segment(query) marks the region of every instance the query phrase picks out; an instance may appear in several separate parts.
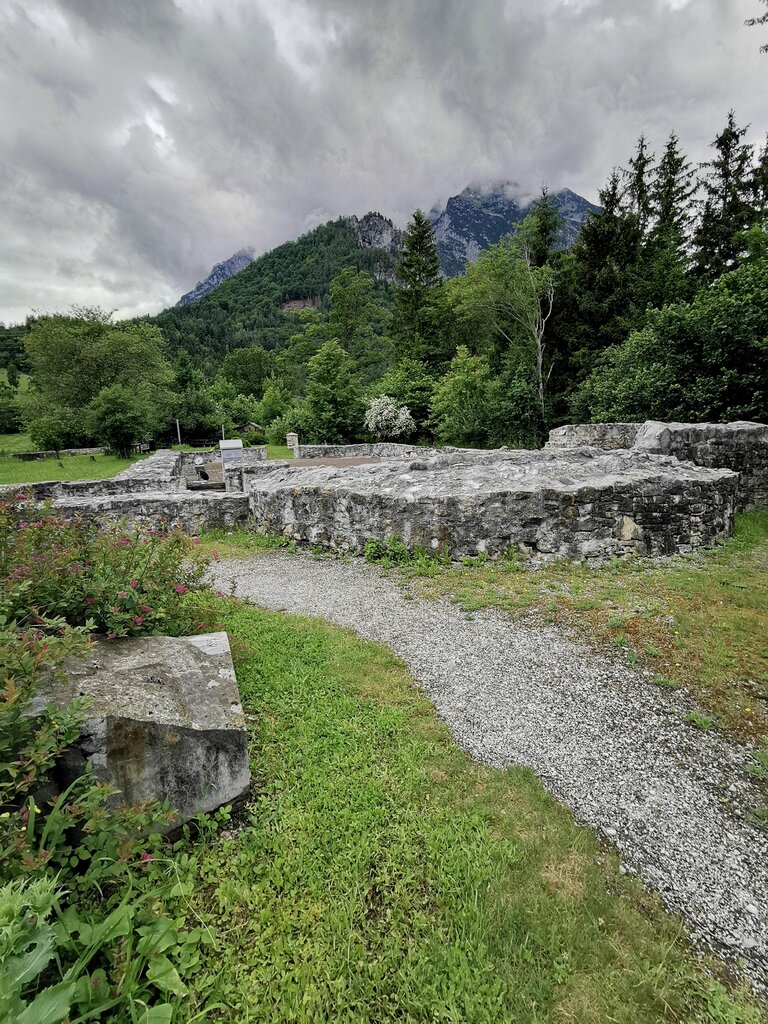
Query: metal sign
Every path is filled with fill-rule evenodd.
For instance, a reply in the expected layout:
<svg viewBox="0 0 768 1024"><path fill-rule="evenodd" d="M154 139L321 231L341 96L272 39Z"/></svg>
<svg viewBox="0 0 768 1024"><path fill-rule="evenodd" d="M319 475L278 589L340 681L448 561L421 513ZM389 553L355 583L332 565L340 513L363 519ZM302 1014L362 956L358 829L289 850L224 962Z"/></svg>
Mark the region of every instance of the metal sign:
<svg viewBox="0 0 768 1024"><path fill-rule="evenodd" d="M223 440L219 442L222 464L225 467L233 467L242 466L244 462L243 447L243 442L239 439Z"/></svg>

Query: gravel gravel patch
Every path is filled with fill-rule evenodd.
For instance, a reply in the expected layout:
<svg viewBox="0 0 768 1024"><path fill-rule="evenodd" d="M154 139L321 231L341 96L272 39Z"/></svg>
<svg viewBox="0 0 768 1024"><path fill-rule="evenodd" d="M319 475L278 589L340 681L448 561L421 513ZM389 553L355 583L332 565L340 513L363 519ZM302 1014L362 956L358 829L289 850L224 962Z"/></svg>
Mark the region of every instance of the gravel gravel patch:
<svg viewBox="0 0 768 1024"><path fill-rule="evenodd" d="M632 668L621 656L597 652L563 629L486 610L468 615L447 599L434 601L406 595L398 580L359 560L345 561L284 553L221 563L214 571L214 584L227 593L234 580L237 595L266 608L321 617L388 646L404 661L459 743L478 761L499 768L522 764L534 770L549 791L617 846L625 869L636 873L661 895L669 909L683 916L695 943L718 953L763 993L768 991L768 837L744 819L747 752L718 736L689 727L644 673Z"/></svg>

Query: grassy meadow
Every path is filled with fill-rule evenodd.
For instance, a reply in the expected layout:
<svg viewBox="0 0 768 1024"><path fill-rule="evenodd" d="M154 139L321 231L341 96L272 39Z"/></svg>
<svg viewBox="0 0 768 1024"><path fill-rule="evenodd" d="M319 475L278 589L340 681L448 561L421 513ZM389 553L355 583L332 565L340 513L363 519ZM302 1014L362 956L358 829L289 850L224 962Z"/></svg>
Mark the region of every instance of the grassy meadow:
<svg viewBox="0 0 768 1024"><path fill-rule="evenodd" d="M472 1022L478 1024L708 1022L765 1024L768 1017L742 990L731 994L691 953L680 926L636 880L620 874L618 859L551 797L528 770L498 771L475 764L456 745L402 665L386 648L310 619L263 611L236 601L221 600L214 613L231 635L241 696L249 724L254 798L223 832L203 838L192 856L156 869L178 877L183 913L209 935L181 1020L194 1020L207 1004L222 1007L210 1019L226 1021Z"/></svg>
<svg viewBox="0 0 768 1024"><path fill-rule="evenodd" d="M52 459L25 461L10 457L15 453L32 452L36 450L28 434L0 434L0 484L27 483L46 481L65 481L108 478L145 456L136 456L126 459L110 454L94 456L63 456L60 460ZM285 446L266 446L268 459L284 459L293 457L292 451ZM174 446L174 450L193 451L198 449Z"/></svg>

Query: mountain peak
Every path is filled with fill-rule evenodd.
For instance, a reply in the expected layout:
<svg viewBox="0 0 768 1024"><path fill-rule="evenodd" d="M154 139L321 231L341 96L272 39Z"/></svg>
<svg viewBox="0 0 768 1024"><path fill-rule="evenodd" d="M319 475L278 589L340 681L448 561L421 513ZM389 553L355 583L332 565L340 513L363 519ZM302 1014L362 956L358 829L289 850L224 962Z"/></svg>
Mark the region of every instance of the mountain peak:
<svg viewBox="0 0 768 1024"><path fill-rule="evenodd" d="M196 301L211 291L224 281L233 276L251 263L255 257L255 249L250 245L239 250L227 259L219 263L215 264L208 276L197 284L192 290L181 297L177 303L179 307Z"/></svg>
<svg viewBox="0 0 768 1024"><path fill-rule="evenodd" d="M473 182L457 195L450 197L443 207L437 205L430 211L429 218L435 230L437 246L443 272L448 277L463 273L466 268L482 251L514 231L530 210L535 200L528 201L517 182L506 180ZM574 243L586 214L599 208L569 189L565 189L549 194L564 221L558 242L560 248L566 248Z"/></svg>

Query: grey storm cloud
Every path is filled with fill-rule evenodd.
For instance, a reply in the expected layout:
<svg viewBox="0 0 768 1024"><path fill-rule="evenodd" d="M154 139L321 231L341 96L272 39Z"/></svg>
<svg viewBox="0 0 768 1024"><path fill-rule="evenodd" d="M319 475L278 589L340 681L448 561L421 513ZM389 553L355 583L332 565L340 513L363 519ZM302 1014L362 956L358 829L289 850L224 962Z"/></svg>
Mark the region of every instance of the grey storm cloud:
<svg viewBox="0 0 768 1024"><path fill-rule="evenodd" d="M657 149L674 129L693 160L702 160L731 107L757 142L768 128L768 58L758 52L762 36L742 23L760 8L755 0L332 0L5 0L0 9L0 317L9 323L34 310L66 309L71 303L98 304L127 315L159 311L206 274L212 264L247 244L263 251L332 217L376 208L403 224L416 206L428 207L474 181L513 179L523 194L567 186L593 200L613 165L625 163L642 131Z"/></svg>

